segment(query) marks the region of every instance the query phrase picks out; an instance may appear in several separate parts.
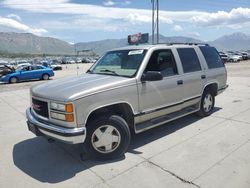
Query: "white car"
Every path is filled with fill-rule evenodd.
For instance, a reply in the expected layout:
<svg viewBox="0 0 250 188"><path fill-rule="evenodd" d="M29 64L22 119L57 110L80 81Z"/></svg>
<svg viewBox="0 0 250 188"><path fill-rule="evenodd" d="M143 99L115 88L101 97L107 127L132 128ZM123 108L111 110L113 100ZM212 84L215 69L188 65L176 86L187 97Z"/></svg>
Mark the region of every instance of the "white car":
<svg viewBox="0 0 250 188"><path fill-rule="evenodd" d="M18 64L16 68L17 69L21 69L26 66L31 66L31 64L29 63L20 63L22 64Z"/></svg>
<svg viewBox="0 0 250 188"><path fill-rule="evenodd" d="M229 56L229 60L227 61L232 62L238 62L242 60L242 57L238 55L230 54Z"/></svg>
<svg viewBox="0 0 250 188"><path fill-rule="evenodd" d="M61 65L57 63L51 63L50 66L53 70L62 70L62 65Z"/></svg>

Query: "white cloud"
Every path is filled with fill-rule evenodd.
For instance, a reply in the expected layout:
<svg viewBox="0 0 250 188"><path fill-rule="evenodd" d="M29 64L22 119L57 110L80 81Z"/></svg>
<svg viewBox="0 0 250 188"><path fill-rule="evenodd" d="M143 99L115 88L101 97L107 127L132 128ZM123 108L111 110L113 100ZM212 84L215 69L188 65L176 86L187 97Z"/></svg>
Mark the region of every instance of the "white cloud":
<svg viewBox="0 0 250 188"><path fill-rule="evenodd" d="M18 21L21 21L21 17L15 14L11 14L7 15L7 18L12 18Z"/></svg>
<svg viewBox="0 0 250 188"><path fill-rule="evenodd" d="M30 0L4 0L2 4L7 7L10 8L32 12L37 13L51 13L66 14L81 15L85 15L87 20L88 17L93 17L106 19L131 21L132 23L141 21L143 23L151 21L151 14L152 14L150 9L138 9L128 8L108 7L86 4L79 4L73 3L69 0L57 0L52 3L51 0L32 0L32 4ZM171 18L168 17L164 11L160 16L160 21L166 23L170 23ZM117 2L109 1L105 1L108 3L105 5L110 5ZM129 2L127 0L127 5Z"/></svg>
<svg viewBox="0 0 250 188"><path fill-rule="evenodd" d="M126 5L130 5L131 3L131 1L127 0L125 0L123 4Z"/></svg>
<svg viewBox="0 0 250 188"><path fill-rule="evenodd" d="M236 8L231 10L230 12L220 11L219 11L215 13L205 13L199 16L194 16L191 18L192 22L198 25L203 26L229 26L236 25L248 22L250 22L250 8L243 8L239 7L241 8Z"/></svg>
<svg viewBox="0 0 250 188"><path fill-rule="evenodd" d="M14 29L19 31L31 33L38 35L42 35L43 34L48 33L48 31L44 29L40 28L33 28L19 22L13 19L9 18L1 17L0 15L0 26L4 26L5 27Z"/></svg>
<svg viewBox="0 0 250 188"><path fill-rule="evenodd" d="M3 0L2 5L6 7L21 10L37 13L45 13L79 15L84 15L83 19L87 20L90 18L102 19L105 20L105 19L122 22L128 22L132 24L145 23L151 23L151 9L122 8L114 7L110 7L112 3L118 3L118 2L110 0L105 1L109 7L101 6L86 4L80 4L74 3L70 0L32 0L34 1L26 0ZM159 12L160 16L160 22L164 24L183 23L192 24L197 26L206 27L216 27L220 26L227 27L232 27L236 28L244 23L250 23L250 8L235 8L228 12L224 11L213 12L197 11L164 11L162 10Z"/></svg>
<svg viewBox="0 0 250 188"><path fill-rule="evenodd" d="M103 5L108 6L114 6L116 3L110 0L103 2Z"/></svg>
<svg viewBox="0 0 250 188"><path fill-rule="evenodd" d="M127 26L124 22L116 23L110 23L113 22L109 19L105 19L95 18L89 17L88 19L84 19L84 17L82 16L78 16L78 17L73 19L72 25L80 30L87 31L106 31L110 32L125 31L127 30Z"/></svg>
<svg viewBox="0 0 250 188"><path fill-rule="evenodd" d="M179 25L175 25L173 29L173 30L178 32L183 31L183 28Z"/></svg>
<svg viewBox="0 0 250 188"><path fill-rule="evenodd" d="M187 34L189 35L189 36L198 38L199 37L201 36L199 32L192 32Z"/></svg>

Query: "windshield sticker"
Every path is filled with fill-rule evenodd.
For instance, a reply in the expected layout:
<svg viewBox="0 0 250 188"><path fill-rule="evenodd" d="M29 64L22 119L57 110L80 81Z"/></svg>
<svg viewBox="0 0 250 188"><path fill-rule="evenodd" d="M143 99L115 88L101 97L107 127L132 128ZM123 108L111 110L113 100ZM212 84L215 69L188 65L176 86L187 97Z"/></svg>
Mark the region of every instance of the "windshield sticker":
<svg viewBox="0 0 250 188"><path fill-rule="evenodd" d="M128 55L136 55L144 53L143 52L143 50L132 50L134 51L129 51Z"/></svg>

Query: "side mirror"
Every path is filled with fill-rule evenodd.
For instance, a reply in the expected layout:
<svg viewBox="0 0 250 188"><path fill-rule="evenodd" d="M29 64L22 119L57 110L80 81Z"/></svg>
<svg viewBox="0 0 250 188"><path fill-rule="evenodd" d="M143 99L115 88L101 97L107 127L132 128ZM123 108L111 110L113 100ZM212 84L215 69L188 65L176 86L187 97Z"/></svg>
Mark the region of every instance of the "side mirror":
<svg viewBox="0 0 250 188"><path fill-rule="evenodd" d="M147 71L145 74L144 72L141 78L141 81L158 81L163 79L163 77L161 73L162 72L154 71Z"/></svg>

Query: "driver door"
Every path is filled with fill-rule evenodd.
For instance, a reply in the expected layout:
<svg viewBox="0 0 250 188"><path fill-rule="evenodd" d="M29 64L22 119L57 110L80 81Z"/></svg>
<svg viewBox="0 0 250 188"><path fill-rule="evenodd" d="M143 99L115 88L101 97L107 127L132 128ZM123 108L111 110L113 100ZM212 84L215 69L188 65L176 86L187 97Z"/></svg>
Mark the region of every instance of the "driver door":
<svg viewBox="0 0 250 188"><path fill-rule="evenodd" d="M181 103L183 96L183 89L182 84L183 83L179 82L180 78L179 71L173 54L171 49L167 49L163 50L157 50L153 52L146 68L144 72L151 71L159 71L163 76L163 80L157 81L150 81L142 82L138 84L139 98L139 106L140 110L139 119L136 123L146 122L147 121L181 109Z"/></svg>

